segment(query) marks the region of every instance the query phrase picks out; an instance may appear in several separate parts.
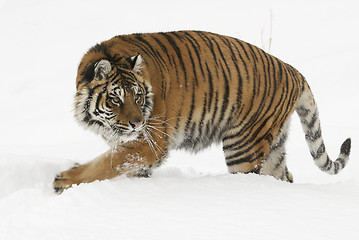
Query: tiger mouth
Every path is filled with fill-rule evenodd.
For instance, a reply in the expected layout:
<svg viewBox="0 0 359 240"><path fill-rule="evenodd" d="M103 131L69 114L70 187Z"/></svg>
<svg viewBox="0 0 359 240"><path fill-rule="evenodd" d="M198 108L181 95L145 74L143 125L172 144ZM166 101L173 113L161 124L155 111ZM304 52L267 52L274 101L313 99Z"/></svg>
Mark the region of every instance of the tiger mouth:
<svg viewBox="0 0 359 240"><path fill-rule="evenodd" d="M142 132L143 128L145 128L145 126L141 126L141 127L135 129L131 128L128 128L126 129L122 127L116 126L111 126L111 129L119 135L126 135L128 136Z"/></svg>
<svg viewBox="0 0 359 240"><path fill-rule="evenodd" d="M115 146L120 145L125 142L132 141L137 139L142 136L142 132L129 129L124 130L123 128L119 128L116 126L112 126L106 129L108 130L105 130L104 128L104 133L103 131L102 135L105 139L111 146Z"/></svg>

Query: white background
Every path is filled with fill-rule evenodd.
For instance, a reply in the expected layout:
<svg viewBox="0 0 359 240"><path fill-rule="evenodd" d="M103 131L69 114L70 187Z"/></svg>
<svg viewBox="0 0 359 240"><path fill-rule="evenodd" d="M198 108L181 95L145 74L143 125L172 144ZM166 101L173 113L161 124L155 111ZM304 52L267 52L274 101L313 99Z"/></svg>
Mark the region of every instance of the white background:
<svg viewBox="0 0 359 240"><path fill-rule="evenodd" d="M322 0L278 1L115 1L0 0L0 239L223 239L339 239L358 239L359 204L358 119L359 18L357 1ZM333 160L337 157L341 143L348 137L352 137L352 155L347 167L339 175L329 176L319 170L312 161L297 116L293 116L288 144L288 166L294 177L295 184L284 183L265 176L227 174L221 146L214 146L197 155L176 151L171 153L166 164L156 171L152 179L128 179L124 177L77 186L58 196L53 193L51 183L56 173L67 169L75 162L85 163L108 149L106 144L98 137L78 126L73 118L72 106L77 67L84 53L92 46L116 35L140 32L173 31L171 30L205 30L239 38L258 46L297 68L307 79L314 93L319 109L322 128L327 150Z"/></svg>

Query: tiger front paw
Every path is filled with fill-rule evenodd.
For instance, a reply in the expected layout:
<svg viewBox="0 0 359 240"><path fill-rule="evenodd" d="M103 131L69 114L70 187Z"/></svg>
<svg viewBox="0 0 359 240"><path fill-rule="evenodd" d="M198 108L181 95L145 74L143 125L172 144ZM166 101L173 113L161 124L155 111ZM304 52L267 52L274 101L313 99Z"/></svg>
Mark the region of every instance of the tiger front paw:
<svg viewBox="0 0 359 240"><path fill-rule="evenodd" d="M55 191L57 194L61 194L64 190L69 188L73 185L75 184L77 185L81 183L81 182L79 179L80 174L81 172L80 165L77 163L76 163L73 168L70 169L66 171L60 173L56 175L56 176L53 183L53 187Z"/></svg>

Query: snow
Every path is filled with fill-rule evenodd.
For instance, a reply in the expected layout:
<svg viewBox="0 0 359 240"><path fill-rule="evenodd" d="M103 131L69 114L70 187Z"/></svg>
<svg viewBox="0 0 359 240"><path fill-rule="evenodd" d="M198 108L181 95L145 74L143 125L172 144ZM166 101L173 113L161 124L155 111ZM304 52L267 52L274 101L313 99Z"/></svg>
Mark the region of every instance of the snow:
<svg viewBox="0 0 359 240"><path fill-rule="evenodd" d="M277 0L233 1L125 1L106 0L98 1L0 0L0 82L1 121L0 129L0 239L231 239L358 239L359 203L358 149L359 129L358 124L358 73L359 35L356 28L359 21L357 1L322 0L281 1ZM52 190L52 181L56 174L72 166L75 162L84 163L105 152L108 148L101 138L81 128L74 120L72 108L77 67L81 58L88 48L115 35L128 33L179 30L184 29L206 30L240 38L268 50L271 35L270 53L298 68L307 79L314 93L319 109L324 139L330 156L335 158L343 141L348 137L352 137L352 153L348 165L339 175L331 176L321 172L312 162L297 115L292 119L288 146L288 168L293 174L295 183L291 184L278 181L271 177L254 175L228 175L220 146L215 146L196 155L178 151L171 152L167 163L155 171L153 177L148 179L129 179L123 176L110 180L79 185L58 196Z"/></svg>

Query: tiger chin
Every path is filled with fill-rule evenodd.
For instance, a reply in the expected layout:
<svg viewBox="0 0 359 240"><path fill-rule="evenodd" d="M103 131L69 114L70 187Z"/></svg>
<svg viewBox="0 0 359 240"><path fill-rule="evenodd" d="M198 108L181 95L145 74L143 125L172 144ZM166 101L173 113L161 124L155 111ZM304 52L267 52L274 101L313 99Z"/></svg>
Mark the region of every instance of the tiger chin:
<svg viewBox="0 0 359 240"><path fill-rule="evenodd" d="M57 194L74 185L112 178L125 174L131 177L150 177L152 169L161 166L171 149L186 149L197 152L215 143L222 143L226 165L230 173L254 173L273 176L277 179L293 183L293 177L286 165L286 156L285 145L287 138L290 117L295 110L300 119L309 149L315 163L321 170L330 174L336 174L342 170L348 162L351 145L350 137L342 144L338 158L334 162L329 158L323 141L317 106L309 86L305 79L296 69L250 44L237 39L207 32L195 31L180 31L161 33L120 35L92 47L84 56L78 68L74 109L76 120L84 127L103 137L110 147L108 151L83 165L78 165L57 175L54 182L54 188Z"/></svg>

